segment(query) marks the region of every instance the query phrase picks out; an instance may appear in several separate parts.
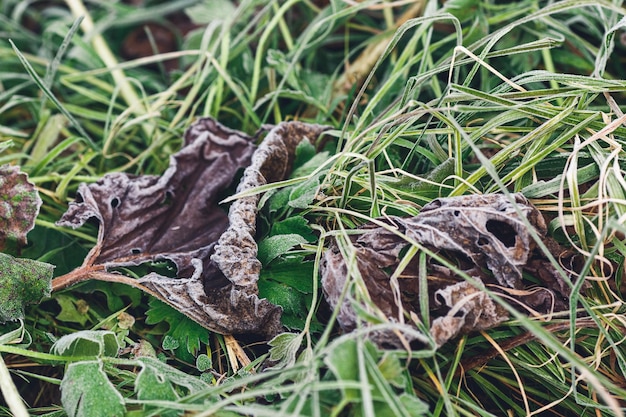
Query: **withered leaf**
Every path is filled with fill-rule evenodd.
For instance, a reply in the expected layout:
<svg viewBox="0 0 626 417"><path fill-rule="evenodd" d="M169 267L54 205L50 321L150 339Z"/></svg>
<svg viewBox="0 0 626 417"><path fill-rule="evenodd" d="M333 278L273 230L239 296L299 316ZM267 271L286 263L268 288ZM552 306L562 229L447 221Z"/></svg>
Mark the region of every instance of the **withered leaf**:
<svg viewBox="0 0 626 417"><path fill-rule="evenodd" d="M257 282L262 263L256 258L258 248L255 240L257 207L260 199L260 193L235 200L230 209L229 214L230 224L227 231L222 234L214 253L211 258L231 282L243 288ZM269 183L284 179L292 169L298 144L303 140L314 140L329 127L299 122L284 122L272 129L252 157L252 163L245 171L242 179L237 189L238 193Z"/></svg>
<svg viewBox="0 0 626 417"><path fill-rule="evenodd" d="M0 167L0 248L4 248L7 238L15 239L19 246L26 245L26 236L29 231L33 229L42 201L34 185L28 181L28 176L20 170L19 166L4 165Z"/></svg>
<svg viewBox="0 0 626 417"><path fill-rule="evenodd" d="M536 246L522 215L548 245L555 256L559 257L565 251L546 236L546 225L539 211L520 194L513 194L513 203L505 195L489 194L436 199L424 206L420 214L412 218L389 217L387 221L403 235L447 259L460 270L475 280L474 284L467 282L451 269L431 258L427 259L428 294L431 323L430 332L438 346L460 334L491 328L509 318L507 311L488 296L481 288L488 285L491 290L512 296L532 311L548 314L552 309L563 310L567 308L568 285ZM393 322L402 322L407 313L420 314L419 302L418 263L414 258L397 281L390 280L390 272L399 267L401 250L408 245L407 240L386 228L367 224L362 227L363 233L349 237L356 253L358 268L371 299L387 318ZM339 306L338 322L347 331L354 329L359 319L351 302L339 298L347 279L347 266L335 242L326 251L322 265L322 282L324 293L331 306ZM542 291L530 290L531 285L522 279L523 272L533 273L543 284ZM389 335L379 334L374 337L399 346L401 341L390 342Z"/></svg>
<svg viewBox="0 0 626 417"><path fill-rule="evenodd" d="M185 147L170 158L170 166L162 176L135 176L119 173L109 174L96 183L79 187L76 202L72 203L58 224L77 228L93 217L100 223L98 242L80 268L53 281L53 288L57 290L86 279L122 282L144 290L183 313L208 329L223 334L249 333L272 337L281 330L280 317L282 309L258 297L257 281L260 265L256 259L257 247L254 239L257 196L238 200L232 205L228 216L217 204L218 193L231 183L238 170L247 166L238 190L282 179L290 171L296 144L309 132L312 140L322 131L297 122L284 123L272 129L258 150L249 135L227 128L207 117L195 122L185 134ZM169 278L154 272L133 280L116 272L114 268L137 265L167 259L177 266L177 278Z"/></svg>

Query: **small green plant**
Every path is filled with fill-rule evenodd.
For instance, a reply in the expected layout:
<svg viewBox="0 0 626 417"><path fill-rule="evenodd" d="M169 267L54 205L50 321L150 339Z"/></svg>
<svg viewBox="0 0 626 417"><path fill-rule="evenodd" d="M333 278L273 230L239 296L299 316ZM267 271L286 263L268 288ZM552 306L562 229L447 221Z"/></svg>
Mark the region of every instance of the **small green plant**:
<svg viewBox="0 0 626 417"><path fill-rule="evenodd" d="M0 379L7 415L219 415L302 416L623 415L626 381L624 283L626 188L624 156L626 75L623 64L625 13L620 3L584 0L500 2L469 0L438 2L258 1L148 0L135 7L121 1L84 4L81 0L27 3L7 0L0 3L0 164L20 168L19 185L30 189L23 213L30 212L33 222L16 235L7 224L15 198L3 191L1 216L3 239L0 310L4 323L0 337ZM260 193L256 238L261 266L258 295L281 307L284 332L270 341L214 333L142 291L117 283L90 281L49 294L49 281L80 267L98 241L97 224L74 229L55 225L77 194L79 183L93 184L109 173L160 177L170 167L170 157L184 147L184 132L196 118L209 116L247 135L289 119L322 124L330 129L316 142L298 146L289 178L238 194L234 183L218 196L225 212L233 200ZM352 238L371 221L391 229L393 216L413 217L432 199L472 194L519 193L528 198L547 220L548 234L576 260L568 265L537 236L534 243L569 284L565 311L544 315L521 308L514 295L494 298L512 317L497 327L464 335L436 348L428 331L428 293L419 300L422 310L407 316L418 343L389 349L371 342L366 325L345 333L336 324L340 310L329 308L319 282L325 252L332 242L345 263L347 280L341 293L363 323L382 331L405 331L386 319L363 283ZM388 275L400 280L410 264L426 265L427 250L399 231L409 245L399 253L399 267ZM128 277L154 271L175 276L177 267L158 261L123 270ZM539 283L539 277L526 272L525 281ZM440 267L454 268L442 253Z"/></svg>

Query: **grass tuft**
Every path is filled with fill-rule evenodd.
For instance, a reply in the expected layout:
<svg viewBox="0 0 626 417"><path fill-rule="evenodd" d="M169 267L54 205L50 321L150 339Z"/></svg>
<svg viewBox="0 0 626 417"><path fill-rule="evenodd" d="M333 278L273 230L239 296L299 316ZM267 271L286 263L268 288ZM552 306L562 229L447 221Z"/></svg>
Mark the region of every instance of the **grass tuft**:
<svg viewBox="0 0 626 417"><path fill-rule="evenodd" d="M478 0L420 1L213 1L191 0L128 2L25 2L5 0L0 7L0 137L2 162L22 166L43 197L42 210L21 256L54 264L59 275L78 267L96 240L97 227L68 230L54 226L82 182L94 182L110 171L159 176L168 166L168 157L182 146L182 133L196 117L212 115L226 125L252 134L264 125L295 119L332 126L326 143L319 143L312 164L301 166L292 178L247 192L263 193L258 241L264 240L272 224L306 225L311 240L267 262L265 277L301 263L310 280L297 289L299 304L290 304L292 334L273 341L272 345L195 330L187 346L172 327L178 317L149 321L150 297L117 284L89 282L54 295L37 306L29 307L23 325L3 324L0 351L17 389L13 392L7 372L0 372L0 384L7 406L15 414L62 415L59 386L65 372L85 358L50 352L54 342L68 334L89 346L94 330L103 339L113 334L122 348L120 355L89 355L128 415L210 415L309 416L624 415L626 391L624 243L626 212L625 114L620 105L626 97L624 11L621 3L593 0L486 2ZM423 347L384 351L368 340L365 328L343 335L335 324L337 313L326 306L318 282L321 257L329 242L335 239L349 270L343 297L357 303L360 319L381 329L407 329L386 319L370 297L355 262L356 252L349 237L359 225L392 215L414 216L433 198L495 192L525 194L547 219L550 236L579 255L582 264L580 278L571 282L569 311L535 318L514 308L515 302L494 296L513 318L492 330L462 336L436 350L428 331L428 296L423 295L411 328ZM391 280L399 280L410 261L425 263L427 249L411 242ZM560 264L536 235L536 243L565 278L569 266ZM316 186L315 198L306 203L286 204ZM157 357L164 367L138 361L141 354ZM224 195L224 204L244 195ZM421 288L426 288L428 275L419 276ZM26 410L15 401L20 395L26 400Z"/></svg>

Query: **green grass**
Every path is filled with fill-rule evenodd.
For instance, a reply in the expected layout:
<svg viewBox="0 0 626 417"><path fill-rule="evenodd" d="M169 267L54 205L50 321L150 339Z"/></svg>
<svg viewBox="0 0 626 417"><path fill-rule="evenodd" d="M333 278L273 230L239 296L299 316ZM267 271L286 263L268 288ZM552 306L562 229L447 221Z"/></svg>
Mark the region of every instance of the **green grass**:
<svg viewBox="0 0 626 417"><path fill-rule="evenodd" d="M90 282L54 294L37 306L30 306L23 324L6 323L0 350L31 415L63 415L58 389L65 375L96 359L113 392L120 393L127 415L175 415L178 409L193 415L325 416L622 415L626 406L625 295L624 284L626 189L624 150L626 129L620 105L626 97L622 2L567 0L561 2L450 0L443 5L434 3L311 1L243 1L236 7L227 0L146 1L141 8L117 2L90 2L82 12L79 1L35 3L6 0L0 3L0 141L10 146L0 153L1 163L19 164L39 190L44 206L20 256L52 263L58 276L79 266L98 236L95 225L72 230L54 226L82 182L90 183L111 172L160 175L182 143L182 133L197 116L212 116L229 126L252 134L263 125L294 119L329 125L333 130L313 166L296 173L291 181L265 186L258 240L262 240L272 224L302 217L311 224L313 240L265 265L262 280L297 263L308 278L306 293L288 310L293 333L274 341L269 364L268 345L209 333L190 322L176 329L181 317L138 291L114 284ZM411 351L377 349L360 331L341 335L318 287L319 262L327 242L336 238L347 260L355 255L347 235L361 223L386 215L416 216L422 206L437 197L489 192L522 192L544 213L554 239L582 254L588 290L574 284L568 313L543 320L529 318L510 307L513 319L487 332L462 336L437 349L429 346ZM129 59L122 53L127 36L148 22L159 22L173 32L177 48L163 53L147 40L147 56ZM136 342L171 366L142 363L131 355L89 351L90 342L105 349L111 336L129 348ZM362 318L386 329L394 325L379 320L352 262L346 295L363 301ZM318 197L293 209L282 204L289 195L296 196L319 183ZM78 338L76 356L50 349L55 340L68 335ZM198 22L189 33L173 22L170 12L183 9ZM467 363L493 352L487 359L465 370ZM7 403L19 394L2 387ZM416 245L403 256L422 256ZM80 332L98 329L97 338Z"/></svg>

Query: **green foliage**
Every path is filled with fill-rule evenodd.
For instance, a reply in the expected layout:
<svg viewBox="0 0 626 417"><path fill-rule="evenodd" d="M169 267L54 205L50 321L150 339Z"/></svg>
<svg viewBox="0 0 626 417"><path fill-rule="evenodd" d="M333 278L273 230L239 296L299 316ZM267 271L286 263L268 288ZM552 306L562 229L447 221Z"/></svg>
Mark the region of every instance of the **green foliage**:
<svg viewBox="0 0 626 417"><path fill-rule="evenodd" d="M135 383L135 390L138 400L149 402L154 400L167 401L176 401L188 394L196 392L207 387L199 379L191 378L186 374L177 370L154 358L147 357L143 357L138 359L141 369L137 376ZM177 415L179 414L175 409L160 415Z"/></svg>
<svg viewBox="0 0 626 417"><path fill-rule="evenodd" d="M5 319L22 319L20 330L7 324L0 348L12 370L29 378L28 384L16 379L18 403L24 396L32 414L47 413L60 383L63 411L68 415L169 415L436 416L534 414L577 415L622 415L626 369L624 346L624 217L626 213L623 103L626 98L623 31L624 13L621 3L585 0L498 2L454 0L443 2L364 2L148 0L132 8L122 2L88 2L86 12L72 11L65 3L0 1L0 22L6 42L0 44L0 163L23 168L43 202L27 245L8 244L0 259L0 308ZM260 295L283 307L283 323L292 333L281 334L267 345L243 338L241 350L224 343L209 343L209 332L170 307L124 285L92 281L46 297L51 274L64 274L81 264L96 240L96 227L63 231L54 225L82 182L93 183L108 172L160 175L182 142L182 133L195 117L209 115L234 128L253 133L262 125L295 119L328 125L333 129L319 143L299 145L289 181L265 186L256 236L263 265L259 281ZM346 242L353 229L375 217L416 215L423 205L440 196L521 190L547 217L550 235L579 254L580 274L591 279L577 281L571 292L570 310L551 317L530 318L519 304L514 320L482 333L460 338L434 351L428 346L410 346L410 351L386 351L373 346L360 326L354 334L340 336L319 288L320 259L328 241L337 237ZM368 304L353 264L349 264L346 299L358 304L360 320L386 328L375 305ZM134 319L123 330L118 315L123 311ZM127 43L136 34L148 40L140 45ZM342 256L355 259L350 245L344 245ZM489 358L471 368L467 365L481 358ZM565 323L557 332L546 326ZM198 26L189 31L187 17Z"/></svg>
<svg viewBox="0 0 626 417"><path fill-rule="evenodd" d="M174 351L179 358L186 361L193 361L196 356L202 344L208 344L209 331L166 304L152 297L148 303L149 308L146 313L147 317L146 324L155 324L163 322L167 322L170 326L164 336L162 344L163 349Z"/></svg>
<svg viewBox="0 0 626 417"><path fill-rule="evenodd" d="M290 234L279 234L271 236L263 240L258 243L258 258L263 265L267 265L276 258L286 253L291 249L302 244L307 243L307 240L298 234L292 233Z"/></svg>
<svg viewBox="0 0 626 417"><path fill-rule="evenodd" d="M54 266L49 264L29 259L19 259L0 252L0 321L24 319L25 309L26 304L37 304L45 297L50 296L51 286L51 282Z"/></svg>
<svg viewBox="0 0 626 417"><path fill-rule="evenodd" d="M108 331L83 330L83 331L76 332L63 336L52 345L51 352L58 355L72 357L88 357L86 356L101 357L106 356L113 357L117 356L119 347L115 333Z"/></svg>
<svg viewBox="0 0 626 417"><path fill-rule="evenodd" d="M426 416L429 410L428 405L416 397L406 393L396 394L396 387L401 388L406 385L406 375L403 371L400 361L392 355L383 356L377 364L375 360L377 353L371 342L365 342L351 338L344 338L336 341L330 354L326 357L325 362L337 380L341 382L344 387L342 391L343 400L337 407L339 412L342 408L355 403L361 408L354 415L367 415L373 412L377 416Z"/></svg>
<svg viewBox="0 0 626 417"><path fill-rule="evenodd" d="M60 305L61 310L56 317L59 321L77 323L83 326L89 319L87 312L88 307L84 300L76 299L68 295L60 294L55 297L56 302Z"/></svg>
<svg viewBox="0 0 626 417"><path fill-rule="evenodd" d="M62 396L61 401L68 415L73 417L100 416L123 416L125 412L124 401L122 396L108 379L103 369L101 361L83 361L70 364L65 373L61 388Z"/></svg>
<svg viewBox="0 0 626 417"><path fill-rule="evenodd" d="M273 262L261 271L258 285L260 296L269 300L273 303L283 307L282 323L290 329L304 329L305 322L311 305L314 288L314 261L306 260L301 256L290 256ZM312 323L316 331L320 328L317 321Z"/></svg>

